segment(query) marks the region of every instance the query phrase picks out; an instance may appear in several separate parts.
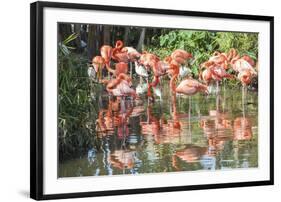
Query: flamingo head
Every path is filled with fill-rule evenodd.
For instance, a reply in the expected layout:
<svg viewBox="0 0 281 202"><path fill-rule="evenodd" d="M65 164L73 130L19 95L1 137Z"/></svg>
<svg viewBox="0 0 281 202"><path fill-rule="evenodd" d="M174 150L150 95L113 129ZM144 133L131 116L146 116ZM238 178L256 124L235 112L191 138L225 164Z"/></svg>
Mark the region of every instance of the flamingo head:
<svg viewBox="0 0 281 202"><path fill-rule="evenodd" d="M249 70L245 70L245 71L240 72L238 76L238 78L241 82L243 85L249 85L251 82L252 78L252 74Z"/></svg>
<svg viewBox="0 0 281 202"><path fill-rule="evenodd" d="M92 65L97 73L98 72L99 68L103 68L104 64L105 64L105 60L100 56L95 56L92 60Z"/></svg>
<svg viewBox="0 0 281 202"><path fill-rule="evenodd" d="M172 61L172 57L170 56L168 56L164 58L164 62L169 63Z"/></svg>
<svg viewBox="0 0 281 202"><path fill-rule="evenodd" d="M120 49L122 48L124 43L122 42L124 41L118 40L117 40L115 44L115 48Z"/></svg>

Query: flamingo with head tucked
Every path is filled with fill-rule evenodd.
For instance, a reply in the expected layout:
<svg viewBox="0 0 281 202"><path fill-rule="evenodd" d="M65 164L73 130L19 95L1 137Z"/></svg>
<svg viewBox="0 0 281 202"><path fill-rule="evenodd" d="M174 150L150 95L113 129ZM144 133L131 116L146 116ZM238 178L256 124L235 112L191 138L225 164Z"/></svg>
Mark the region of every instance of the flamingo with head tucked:
<svg viewBox="0 0 281 202"><path fill-rule="evenodd" d="M132 62L136 61L140 58L141 54L135 49L132 47L124 47L124 45L122 41L121 40L117 40L115 45L115 49L114 47L113 50L112 58L118 62Z"/></svg>
<svg viewBox="0 0 281 202"><path fill-rule="evenodd" d="M107 68L110 67L110 62L112 55L112 47L108 45L103 45L100 49L100 51L101 55L104 60L105 64Z"/></svg>
<svg viewBox="0 0 281 202"><path fill-rule="evenodd" d="M120 73L117 78L112 80L107 84L106 89L109 93L115 96L120 97L130 96L134 98L138 97L137 96L135 90L131 88L131 78L127 75L123 73Z"/></svg>
<svg viewBox="0 0 281 202"><path fill-rule="evenodd" d="M201 70L203 68L207 68L201 73L200 77L204 80L206 84L209 84L213 79L216 83L217 89L217 94L219 91L219 82L223 80L223 78L233 79L234 77L234 76L226 72L226 68L224 67L225 63L217 63L212 60L208 60L208 61L201 64L200 66Z"/></svg>
<svg viewBox="0 0 281 202"><path fill-rule="evenodd" d="M245 71L246 70L251 72L251 74L256 75L257 75L257 73L254 68L255 64L254 60L249 56L247 55L243 55L241 58L240 56L237 52L236 49L232 48L229 52L229 61L234 71L239 72Z"/></svg>
<svg viewBox="0 0 281 202"><path fill-rule="evenodd" d="M209 58L209 62L213 62L214 63L218 66L225 68L223 69L228 69L228 55L225 53L221 53L217 51L216 51L212 54L214 55Z"/></svg>
<svg viewBox="0 0 281 202"><path fill-rule="evenodd" d="M121 40L117 40L115 46L114 50L113 48L113 53L112 57L115 61L120 62L130 63L130 73L132 77L132 62L133 62L137 61L140 57L141 55L137 50L132 47L124 47L124 45L122 41Z"/></svg>
<svg viewBox="0 0 281 202"><path fill-rule="evenodd" d="M206 69L202 71L200 69L199 78L200 80L204 81L205 84L209 85L212 80L212 73L210 69L206 68Z"/></svg>
<svg viewBox="0 0 281 202"><path fill-rule="evenodd" d="M202 93L208 94L208 87L205 85L194 79L189 78L184 80L176 87L174 83L176 77L174 75L171 80L171 85L172 91L180 94L189 95L193 95L199 92L204 92Z"/></svg>
<svg viewBox="0 0 281 202"><path fill-rule="evenodd" d="M243 86L246 86L250 84L252 80L253 76L254 75L250 72L252 71L246 70L239 72L238 77L237 77L240 81Z"/></svg>
<svg viewBox="0 0 281 202"><path fill-rule="evenodd" d="M181 49L176 49L178 50L173 51L171 55L170 56L170 60L169 62L176 65L181 65L185 63L188 59L192 58L192 54Z"/></svg>
<svg viewBox="0 0 281 202"><path fill-rule="evenodd" d="M190 74L191 72L191 70L185 66L182 66L186 61L187 60L192 58L192 54L181 49L176 49L178 50L173 51L171 55L166 57L165 60L165 62L169 64L169 66L170 66L168 71L170 76L174 74L173 71L175 70L175 66L178 71L178 74L180 78L184 78Z"/></svg>
<svg viewBox="0 0 281 202"><path fill-rule="evenodd" d="M99 56L95 56L92 60L92 66L93 66L95 71L97 74L98 79L99 81L102 77L102 70L105 64L105 61L103 57Z"/></svg>
<svg viewBox="0 0 281 202"><path fill-rule="evenodd" d="M111 73L116 77L120 76L118 75L122 73L127 74L128 70L128 64L123 62L119 62L115 64L115 69L110 68L112 67L107 66L108 73L109 72Z"/></svg>
<svg viewBox="0 0 281 202"><path fill-rule="evenodd" d="M118 62L123 62L127 63L129 62L129 58L128 51L127 49L123 49L123 42L120 40L118 40L115 45L115 48L113 48L112 59Z"/></svg>
<svg viewBox="0 0 281 202"><path fill-rule="evenodd" d="M247 55L243 55L241 58L235 49L233 47L229 52L229 56L230 64L231 64L234 71L238 72L238 77L237 77L240 81L243 87L242 90L242 100L244 104L244 102L245 96L247 92L247 84L248 86L251 82L253 77L257 76L257 73L255 69L254 70L255 63L253 59L249 56Z"/></svg>

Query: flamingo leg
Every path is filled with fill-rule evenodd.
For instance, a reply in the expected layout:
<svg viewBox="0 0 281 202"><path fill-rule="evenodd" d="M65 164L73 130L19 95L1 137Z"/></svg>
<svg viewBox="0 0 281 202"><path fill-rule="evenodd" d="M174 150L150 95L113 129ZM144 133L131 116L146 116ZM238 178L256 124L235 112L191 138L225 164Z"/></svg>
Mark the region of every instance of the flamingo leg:
<svg viewBox="0 0 281 202"><path fill-rule="evenodd" d="M132 62L129 62L130 70L130 76L132 79Z"/></svg>
<svg viewBox="0 0 281 202"><path fill-rule="evenodd" d="M188 130L190 135L190 139L192 143L191 129L191 96L189 96L189 108L188 112L189 110L188 115Z"/></svg>
<svg viewBox="0 0 281 202"><path fill-rule="evenodd" d="M225 109L225 100L226 102L225 93L225 82L224 84L223 97L223 106L222 104L223 108L223 113Z"/></svg>
<svg viewBox="0 0 281 202"><path fill-rule="evenodd" d="M150 122L150 118L149 107L150 104L149 101L150 103L149 98L148 96L148 101L146 102L148 102L147 106L148 104L147 111L147 124L151 123Z"/></svg>
<svg viewBox="0 0 281 202"><path fill-rule="evenodd" d="M245 85L243 85L242 90L242 108L243 118L245 118Z"/></svg>
<svg viewBox="0 0 281 202"><path fill-rule="evenodd" d="M219 81L217 79L216 83L216 87L217 95L219 94Z"/></svg>
<svg viewBox="0 0 281 202"><path fill-rule="evenodd" d="M216 110L218 114L219 111L219 96L217 96L216 99Z"/></svg>

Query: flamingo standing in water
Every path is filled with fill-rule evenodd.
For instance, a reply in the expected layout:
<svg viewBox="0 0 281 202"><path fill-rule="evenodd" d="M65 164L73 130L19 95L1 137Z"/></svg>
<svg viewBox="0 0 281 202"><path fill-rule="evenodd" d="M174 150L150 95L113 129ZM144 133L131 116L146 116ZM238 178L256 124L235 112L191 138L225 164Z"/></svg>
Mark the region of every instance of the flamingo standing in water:
<svg viewBox="0 0 281 202"><path fill-rule="evenodd" d="M229 56L230 64L231 64L234 71L238 72L238 77L237 77L240 81L243 87L242 88L242 101L244 106L244 101L246 93L247 93L247 87L251 82L253 78L253 77L257 76L257 73L255 69L254 70L255 63L253 59L250 56L246 55L240 57L236 50L233 47L229 52Z"/></svg>
<svg viewBox="0 0 281 202"><path fill-rule="evenodd" d="M172 92L173 103L175 103L175 97L176 93L182 94L186 95L191 96L199 92L202 92L208 94L208 87L198 81L191 78L188 78L180 82L180 83L177 87L176 84L176 78L177 80L179 69L178 71L178 66L174 65L173 67L174 67L173 75L170 81L170 88ZM191 97L189 97L189 103L192 103L191 102ZM176 113L176 111L173 107L173 112ZM191 113L189 109L189 116L190 114ZM190 105L192 104L188 104ZM176 114L175 115L176 117Z"/></svg>
<svg viewBox="0 0 281 202"><path fill-rule="evenodd" d="M245 55L241 57L239 55L235 49L231 49L229 53L230 60L230 64L231 64L234 71L238 72L238 78L244 86L245 85L249 85L251 81L252 77L256 76L257 74L256 70L254 69L255 63L253 59L250 56L246 55Z"/></svg>

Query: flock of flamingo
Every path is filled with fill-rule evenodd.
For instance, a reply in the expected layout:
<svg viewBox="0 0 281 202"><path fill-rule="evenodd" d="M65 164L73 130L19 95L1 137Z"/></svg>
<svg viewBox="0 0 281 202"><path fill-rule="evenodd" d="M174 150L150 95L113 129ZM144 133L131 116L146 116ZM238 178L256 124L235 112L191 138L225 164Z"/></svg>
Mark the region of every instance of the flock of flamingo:
<svg viewBox="0 0 281 202"><path fill-rule="evenodd" d="M212 56L198 67L199 71L199 75L198 80L192 77L191 71L188 67L188 62L193 59L192 54L184 50L178 49L173 52L162 60L156 55L145 51L140 53L132 47L125 47L122 41L118 40L114 47L107 45L103 45L100 49L100 55L93 57L91 66L89 67L88 72L90 79L103 85L112 99L108 99L108 103L107 108L100 109L98 115L96 122L96 131L100 136L114 134L117 128L117 137L125 142L127 137L129 137L129 118L139 116L146 110L147 118L145 121L140 121L140 125L142 134L153 134L154 142L158 144L172 141L181 136L183 130L190 129L190 110L188 116L188 122L183 121L184 114L178 114L176 107L176 99L177 95L186 95L190 98L197 93L209 94L212 86L216 85L217 101L217 109L209 111L211 115L204 117L200 117L199 124L208 140L208 147L204 148L193 146L176 152L172 160L174 168L177 169L177 159L181 159L187 162L191 162L198 159L201 155L216 156L209 153L215 151L220 150L226 140L231 137L224 134L218 134L226 130L233 130L233 140L249 140L252 136L251 122L245 115L243 110L243 117L239 117L234 120L233 125L230 122L227 114L218 112L220 98L219 87L220 82L224 79L238 79L243 86L242 93L251 82L253 78L257 76L257 66L252 58L247 55L240 56L234 48L230 49L228 53L214 52ZM150 100L154 102L155 96L161 96L161 81L165 76L169 81L169 85L172 105L171 110L172 121L154 117ZM130 150L116 150L111 156L112 164L119 168L129 167L133 167L133 160L134 156ZM148 102L147 108L145 109L143 105L137 107L132 100L138 101L143 94L147 96ZM133 88L132 77L134 71L138 75L140 82L136 89ZM130 102L126 102L126 98L131 98ZM233 71L228 71L231 67ZM231 74L227 72L235 72Z"/></svg>
<svg viewBox="0 0 281 202"><path fill-rule="evenodd" d="M139 99L141 94L146 93L148 101L153 100L155 95L161 96L161 90L158 88L161 83L161 79L167 76L169 82L170 92L172 103L173 128L178 129L180 126L176 109L176 95L184 95L191 96L200 92L205 94L209 94L209 87L215 84L219 93L219 83L224 79L238 79L241 83L243 87L242 94L246 86L250 84L253 78L257 76L257 68L253 59L247 55L240 56L234 48L230 49L228 53L214 52L211 57L200 65L199 70L200 74L198 80L192 78L191 70L187 66L188 61L193 58L192 54L184 50L178 49L173 52L162 60L156 55L145 51L140 53L132 47L125 47L122 41L117 40L114 48L108 45L103 45L100 49L100 56L94 56L92 60L92 65L88 68L88 73L91 79L99 82L104 85L109 95L117 98L117 101L110 101L109 106L110 110L107 110L107 117L113 118L110 111L117 111L121 102L122 114L123 114L120 123L126 122L127 118L133 112L124 108L124 98L129 97L133 100ZM133 66L140 79L140 83L135 90L132 85L132 78ZM104 111L101 109L98 120L98 125L106 131L105 123L102 119ZM227 73L229 68L233 69L235 74ZM115 68L113 68L112 62L113 60ZM114 121L110 121L112 126ZM144 79L146 82L142 83Z"/></svg>
<svg viewBox="0 0 281 202"><path fill-rule="evenodd" d="M170 81L170 89L173 94L177 93L187 95L193 95L199 92L208 93L208 87L213 81L219 84L224 78L229 79L234 79L236 76L227 73L227 69L232 68L237 74L237 79L239 79L243 86L246 86L250 84L253 77L257 76L257 72L255 69L255 62L250 56L246 55L240 56L233 47L228 53L221 53L217 51L209 58L209 60L201 64L199 68L200 70L199 80L192 78L190 73L190 69L184 66L188 60L192 59L192 54L180 49L174 51L162 61L160 59L157 55L146 52L140 53L132 47L125 47L122 41L118 40L114 47L107 45L103 45L100 49L100 56L95 56L92 60L92 66L89 67L88 72L89 76L97 78L99 82L104 84L109 94L119 97L129 96L135 98L146 90L148 97L153 98L152 87L157 95L156 87L159 85L161 78L168 74ZM144 79L147 81L144 90L134 89L132 87L132 63L134 63L135 72L137 73L141 80ZM107 71L108 75L107 79L103 79L104 71ZM151 74L153 79L149 83L149 75ZM111 65L113 60L115 63L115 69ZM177 86L176 84L179 79L183 79Z"/></svg>

